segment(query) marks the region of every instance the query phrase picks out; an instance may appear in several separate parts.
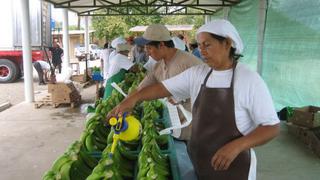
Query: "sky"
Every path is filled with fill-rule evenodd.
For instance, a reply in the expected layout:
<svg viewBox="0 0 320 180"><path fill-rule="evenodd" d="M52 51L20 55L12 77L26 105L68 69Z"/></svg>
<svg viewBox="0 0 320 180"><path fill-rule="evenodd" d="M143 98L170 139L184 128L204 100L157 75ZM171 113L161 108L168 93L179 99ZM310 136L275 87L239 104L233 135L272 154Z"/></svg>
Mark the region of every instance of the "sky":
<svg viewBox="0 0 320 180"><path fill-rule="evenodd" d="M54 21L62 22L63 18L63 16L62 9L60 8L55 8L52 6L51 10L52 19L56 20ZM69 26L70 25L77 25L78 17L77 19L77 14L71 11L68 11ZM82 27L84 23L83 21L83 17L80 23Z"/></svg>

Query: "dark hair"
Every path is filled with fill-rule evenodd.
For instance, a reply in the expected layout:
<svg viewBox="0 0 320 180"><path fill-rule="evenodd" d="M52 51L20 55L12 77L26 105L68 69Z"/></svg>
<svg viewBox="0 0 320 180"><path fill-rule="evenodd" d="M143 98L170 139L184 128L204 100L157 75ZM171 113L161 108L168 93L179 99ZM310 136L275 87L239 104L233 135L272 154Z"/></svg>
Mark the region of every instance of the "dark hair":
<svg viewBox="0 0 320 180"><path fill-rule="evenodd" d="M198 44L196 43L192 44L189 44L190 47L194 49L196 49L198 46Z"/></svg>
<svg viewBox="0 0 320 180"><path fill-rule="evenodd" d="M108 48L108 43L107 41L104 45L104 49Z"/></svg>
<svg viewBox="0 0 320 180"><path fill-rule="evenodd" d="M179 34L176 36L182 40L184 40L184 36L181 34Z"/></svg>
<svg viewBox="0 0 320 180"><path fill-rule="evenodd" d="M235 60L236 61L241 57L243 56L240 54L236 54L235 51L236 53L236 48L232 47L231 48L229 53L229 57ZM215 34L210 33L210 34L213 38L217 40L221 43L226 40L226 38Z"/></svg>
<svg viewBox="0 0 320 180"><path fill-rule="evenodd" d="M174 48L175 47L173 41L171 40L167 41L163 41L165 46L169 48ZM160 41L152 41L146 44L149 45L154 46L158 48L160 44Z"/></svg>

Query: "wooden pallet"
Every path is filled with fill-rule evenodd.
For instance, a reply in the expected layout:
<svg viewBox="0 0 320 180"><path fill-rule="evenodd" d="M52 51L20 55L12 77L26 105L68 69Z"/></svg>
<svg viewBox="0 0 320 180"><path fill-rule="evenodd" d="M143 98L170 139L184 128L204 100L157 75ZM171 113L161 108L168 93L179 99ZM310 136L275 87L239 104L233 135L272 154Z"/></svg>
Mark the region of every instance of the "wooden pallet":
<svg viewBox="0 0 320 180"><path fill-rule="evenodd" d="M46 96L41 99L42 100L36 101L35 101L34 105L37 109L44 105L53 105L51 97L51 95L46 95Z"/></svg>
<svg viewBox="0 0 320 180"><path fill-rule="evenodd" d="M47 95L40 100L35 102L34 105L34 107L38 109L39 108L43 106L44 105L49 105L54 107L55 108L56 108L61 105L64 104L70 104L70 107L73 108L79 105L80 103L80 101L68 103L64 102L54 102L53 103L52 98L50 93L49 95Z"/></svg>

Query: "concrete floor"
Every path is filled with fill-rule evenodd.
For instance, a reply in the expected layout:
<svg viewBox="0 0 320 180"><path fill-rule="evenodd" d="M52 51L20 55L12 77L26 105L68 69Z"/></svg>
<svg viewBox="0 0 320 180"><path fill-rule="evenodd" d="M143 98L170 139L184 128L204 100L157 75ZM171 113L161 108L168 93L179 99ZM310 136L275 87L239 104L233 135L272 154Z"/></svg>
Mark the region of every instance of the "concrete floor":
<svg viewBox="0 0 320 180"><path fill-rule="evenodd" d="M85 115L80 113L79 108L73 109L66 107L53 108L49 106L38 109L34 108L33 104L21 103L0 113L0 180L38 180L42 178L43 173L51 167L53 161L64 152L71 143L79 138L84 127ZM282 130L280 136L268 144L256 149L258 161L257 174L257 180L318 180L320 176L320 159L316 156L299 141L288 134L285 125L282 125ZM81 93L84 103L93 102L93 98L95 94L95 85L84 89Z"/></svg>

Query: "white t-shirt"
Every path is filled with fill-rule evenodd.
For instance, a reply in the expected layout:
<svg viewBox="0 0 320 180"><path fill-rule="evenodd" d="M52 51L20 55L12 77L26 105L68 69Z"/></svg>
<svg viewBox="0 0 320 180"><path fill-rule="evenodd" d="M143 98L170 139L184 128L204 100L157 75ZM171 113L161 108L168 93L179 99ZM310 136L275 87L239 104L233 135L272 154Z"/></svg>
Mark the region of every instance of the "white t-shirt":
<svg viewBox="0 0 320 180"><path fill-rule="evenodd" d="M117 50L112 50L109 56L109 63L111 63L111 61L116 54L119 54L115 51Z"/></svg>
<svg viewBox="0 0 320 180"><path fill-rule="evenodd" d="M107 48L108 49L103 49L101 55L102 60L103 58L103 66L104 64L103 69L103 77L106 78L108 73L109 67L110 67L109 56L112 50Z"/></svg>
<svg viewBox="0 0 320 180"><path fill-rule="evenodd" d="M148 70L146 71L151 71L156 63L157 63L156 59L155 61L150 55L149 58L147 62L145 63L143 67L146 69Z"/></svg>
<svg viewBox="0 0 320 180"><path fill-rule="evenodd" d="M278 118L269 92L265 83L257 73L252 71L239 62L235 70L234 85L234 93L235 115L237 127L242 134L246 135L255 129L259 125L274 125L280 122ZM197 97L204 79L211 68L206 63L201 65L195 66L188 69L182 73L172 78L162 82L166 89L178 100L186 99L191 97L192 108ZM223 88L230 87L232 75L232 69L228 70L218 71L213 70L207 81L206 87L213 88ZM254 151L251 148L251 163L249 175L249 179L255 179L256 173L256 159Z"/></svg>
<svg viewBox="0 0 320 180"><path fill-rule="evenodd" d="M108 79L119 72L122 69L129 70L134 64L129 60L127 56L117 53L115 56L110 59L110 65L108 73L107 78Z"/></svg>
<svg viewBox="0 0 320 180"><path fill-rule="evenodd" d="M40 62L38 63L40 64L42 69L45 70L50 70L50 66L49 63L46 62L42 60L40 60L36 62Z"/></svg>

